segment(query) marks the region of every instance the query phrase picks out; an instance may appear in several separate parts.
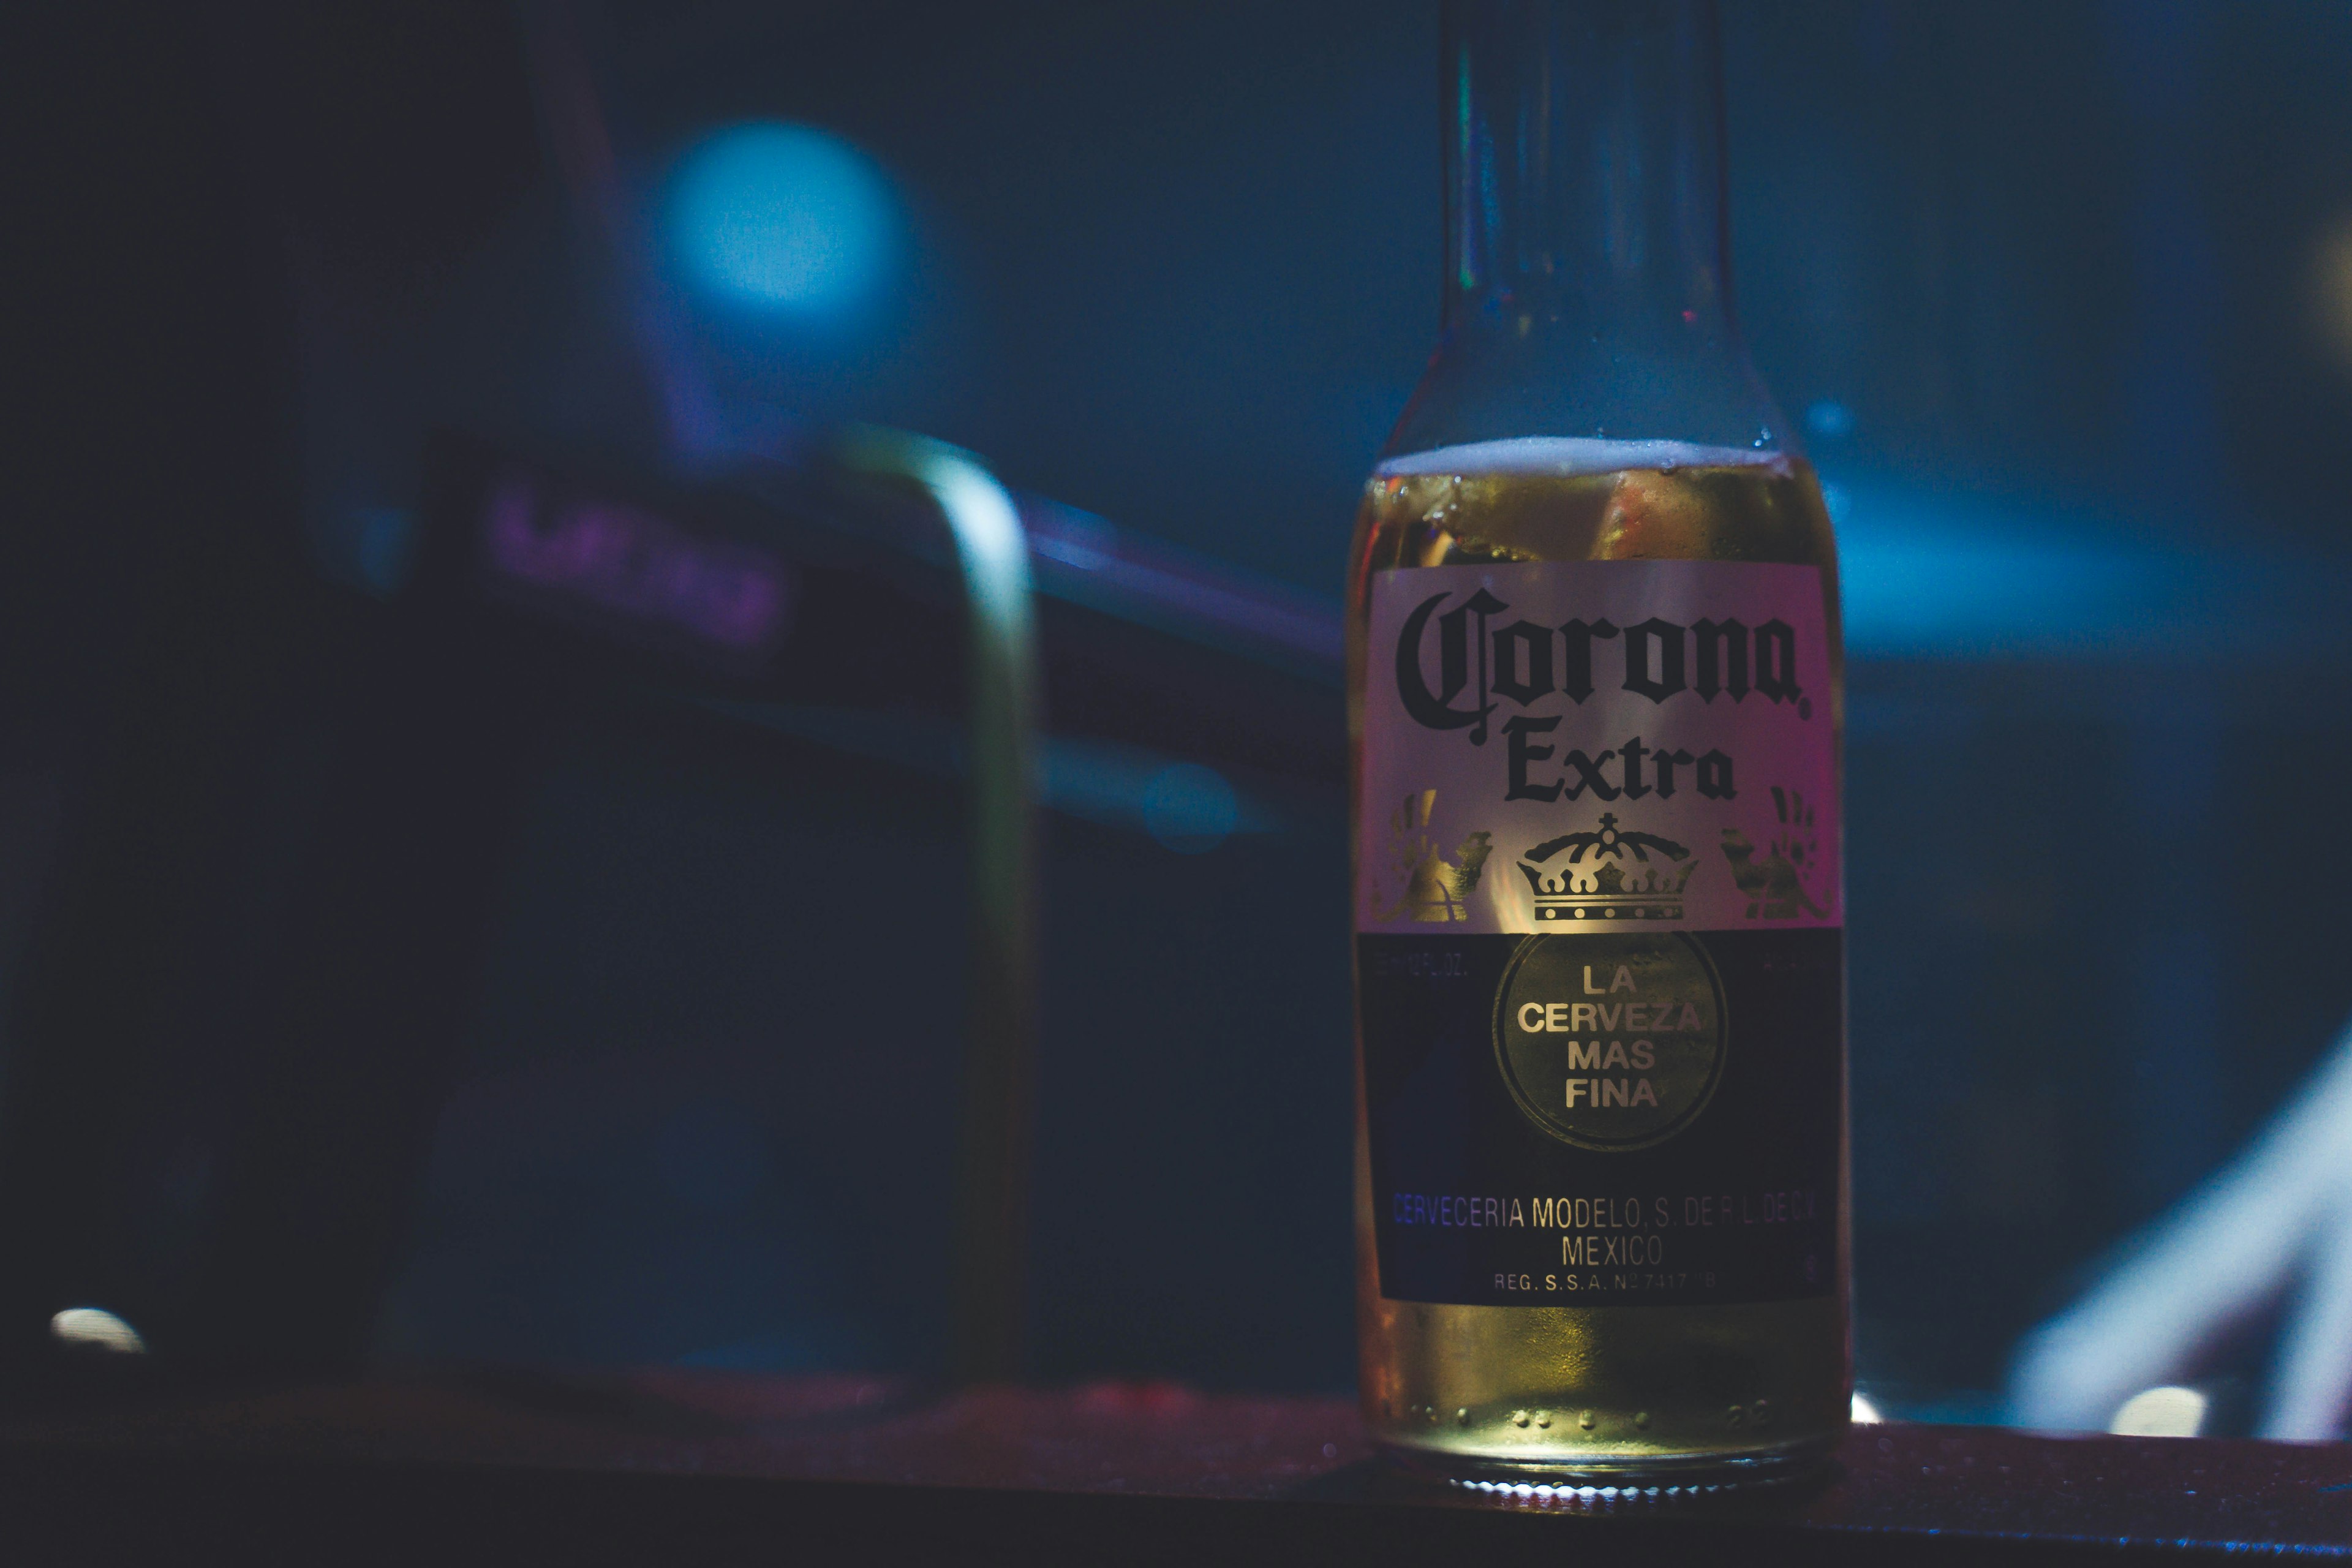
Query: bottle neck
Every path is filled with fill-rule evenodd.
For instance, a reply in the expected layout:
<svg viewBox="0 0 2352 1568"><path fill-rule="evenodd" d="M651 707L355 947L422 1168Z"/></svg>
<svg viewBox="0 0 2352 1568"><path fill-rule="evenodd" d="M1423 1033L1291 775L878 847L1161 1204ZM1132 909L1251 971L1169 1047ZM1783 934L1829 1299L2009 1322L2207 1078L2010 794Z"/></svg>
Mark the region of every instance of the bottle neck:
<svg viewBox="0 0 2352 1568"><path fill-rule="evenodd" d="M1726 220L1719 44L1714 0L1449 0L1444 15L1447 256L1443 348L1389 447L1392 454L1447 442L1537 435L1669 439L1787 449L1780 421L1748 365L1732 307Z"/></svg>
<svg viewBox="0 0 2352 1568"><path fill-rule="evenodd" d="M1455 332L1497 326L1515 333L1577 327L1675 333L1729 324L1719 73L1714 7L1705 0L1492 0L1447 8L1448 86L1446 328Z"/></svg>

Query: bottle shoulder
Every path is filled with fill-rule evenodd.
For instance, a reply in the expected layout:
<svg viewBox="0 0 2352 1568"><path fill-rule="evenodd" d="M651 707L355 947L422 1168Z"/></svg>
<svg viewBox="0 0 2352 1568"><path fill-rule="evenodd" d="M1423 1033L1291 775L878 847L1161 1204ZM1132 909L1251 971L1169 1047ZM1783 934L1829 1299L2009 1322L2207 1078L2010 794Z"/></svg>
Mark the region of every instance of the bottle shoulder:
<svg viewBox="0 0 2352 1568"><path fill-rule="evenodd" d="M1410 455L1384 462L1368 481L1360 508L1355 558L1360 586L1373 573L1398 568L1546 561L1674 560L1769 562L1814 565L1835 571L1834 536L1818 482L1804 458L1783 452L1709 448L1678 442L1523 438Z"/></svg>

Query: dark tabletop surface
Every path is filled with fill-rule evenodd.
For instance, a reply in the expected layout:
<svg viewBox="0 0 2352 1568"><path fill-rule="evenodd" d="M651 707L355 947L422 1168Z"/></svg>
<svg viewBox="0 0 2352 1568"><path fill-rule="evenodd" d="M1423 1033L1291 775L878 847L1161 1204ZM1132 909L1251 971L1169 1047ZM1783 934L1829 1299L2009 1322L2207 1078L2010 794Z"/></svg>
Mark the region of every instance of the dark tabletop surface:
<svg viewBox="0 0 2352 1568"><path fill-rule="evenodd" d="M1578 1562L2032 1562L2212 1554L2352 1555L2352 1447L2207 1440L2047 1436L1994 1429L1888 1424L1855 1427L1832 1470L1814 1482L1681 1501L1639 1496L1475 1492L1405 1481L1377 1465L1349 1404L1331 1400L1211 1395L1160 1385L931 1392L887 1382L664 1373L596 1379L485 1373L252 1393L57 1399L0 1417L0 1521L78 1560L597 1561L905 1560L1198 1562L1202 1555L1420 1563L1463 1552L1574 1550Z"/></svg>

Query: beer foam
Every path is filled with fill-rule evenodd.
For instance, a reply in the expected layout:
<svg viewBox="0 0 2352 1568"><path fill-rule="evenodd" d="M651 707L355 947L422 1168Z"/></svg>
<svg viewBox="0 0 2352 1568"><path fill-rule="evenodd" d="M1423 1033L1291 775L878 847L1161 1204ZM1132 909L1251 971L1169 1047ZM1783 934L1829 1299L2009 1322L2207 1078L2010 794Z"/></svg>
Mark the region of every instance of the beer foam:
<svg viewBox="0 0 2352 1568"><path fill-rule="evenodd" d="M1788 471L1789 457L1779 449L1736 448L1660 439L1614 439L1547 437L1513 438L1456 445L1386 459L1376 469L1375 478L1458 475L1511 474L1566 478L1625 470L1751 466Z"/></svg>

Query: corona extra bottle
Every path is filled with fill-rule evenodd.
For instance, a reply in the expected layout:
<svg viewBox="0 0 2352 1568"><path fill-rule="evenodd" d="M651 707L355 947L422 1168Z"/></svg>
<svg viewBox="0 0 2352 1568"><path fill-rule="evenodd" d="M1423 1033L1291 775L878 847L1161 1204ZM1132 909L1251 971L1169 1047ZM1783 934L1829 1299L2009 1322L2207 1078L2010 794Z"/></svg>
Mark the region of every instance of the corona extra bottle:
<svg viewBox="0 0 2352 1568"><path fill-rule="evenodd" d="M1443 343L1367 487L1351 550L1349 613L1359 1086L1357 1196L1362 1401L1390 1455L1451 1479L1671 1488L1793 1475L1835 1446L1850 1407L1840 747L1842 674L1834 542L1814 476L1748 362L1734 320L1725 235L1718 39L1709 0L1454 0L1444 16L1447 258Z"/></svg>

